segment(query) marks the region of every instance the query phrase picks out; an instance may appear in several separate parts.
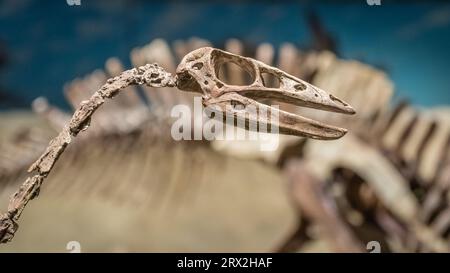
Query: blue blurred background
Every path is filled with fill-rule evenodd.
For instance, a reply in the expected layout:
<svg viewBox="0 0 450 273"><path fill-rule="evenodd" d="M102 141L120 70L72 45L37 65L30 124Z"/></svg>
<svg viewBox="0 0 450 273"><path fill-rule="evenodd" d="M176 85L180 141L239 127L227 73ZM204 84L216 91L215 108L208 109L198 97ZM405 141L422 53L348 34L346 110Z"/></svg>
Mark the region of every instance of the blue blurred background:
<svg viewBox="0 0 450 273"><path fill-rule="evenodd" d="M170 42L195 36L207 39L219 46L228 38L239 38L251 46L266 41L278 46L284 42L290 42L304 48L312 47L311 16L329 33L335 42L336 50L341 57L361 60L383 69L390 75L395 84L398 96L409 98L416 105L430 106L450 104L450 4L441 1L433 2L394 3L387 0L382 0L382 6L370 6L363 0L333 2L329 1L278 1L274 3L267 1L137 1L113 0L105 1L81 0L81 6L69 6L65 0L55 1L5 0L0 2L0 109L27 108L33 99L41 95L46 96L52 104L67 108L62 92L64 83L103 66L108 57L117 56L129 66L129 51L136 46L141 46L156 38L164 38Z"/></svg>

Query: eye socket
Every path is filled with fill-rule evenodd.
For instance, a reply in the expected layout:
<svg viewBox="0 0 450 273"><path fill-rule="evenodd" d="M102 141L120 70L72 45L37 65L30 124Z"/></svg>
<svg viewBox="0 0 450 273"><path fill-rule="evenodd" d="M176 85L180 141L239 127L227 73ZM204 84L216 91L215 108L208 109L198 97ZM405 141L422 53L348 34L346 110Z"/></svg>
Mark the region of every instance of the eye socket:
<svg viewBox="0 0 450 273"><path fill-rule="evenodd" d="M253 84L256 78L256 72L254 67L252 63L246 59L218 50L212 52L211 57L212 57L211 61L214 67L215 73L218 79L225 83L229 85L242 86L247 86Z"/></svg>

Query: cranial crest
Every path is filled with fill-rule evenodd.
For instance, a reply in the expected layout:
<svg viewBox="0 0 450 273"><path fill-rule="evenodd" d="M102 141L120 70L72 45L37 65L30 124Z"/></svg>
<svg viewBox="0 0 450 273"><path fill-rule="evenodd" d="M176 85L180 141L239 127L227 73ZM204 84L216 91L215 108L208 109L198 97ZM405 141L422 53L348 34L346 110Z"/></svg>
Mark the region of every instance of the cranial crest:
<svg viewBox="0 0 450 273"><path fill-rule="evenodd" d="M281 70L250 58L244 57L210 47L205 47L193 51L185 56L177 68L177 87L182 90L202 93L203 103L206 107L213 106L218 107L227 115L243 118L248 122L264 123L279 127L279 133L322 139L334 139L342 137L346 133L345 129L324 124L268 105L261 102L268 99L294 105L353 115L355 112L351 106L330 94ZM221 65L228 62L234 63L246 71L252 79L252 83L248 85L230 85L220 80L218 76ZM280 83L278 88L266 86L262 74L269 74L276 78ZM242 110L250 105L256 107L257 111L268 113L267 117ZM272 114L277 116L277 121L274 121Z"/></svg>

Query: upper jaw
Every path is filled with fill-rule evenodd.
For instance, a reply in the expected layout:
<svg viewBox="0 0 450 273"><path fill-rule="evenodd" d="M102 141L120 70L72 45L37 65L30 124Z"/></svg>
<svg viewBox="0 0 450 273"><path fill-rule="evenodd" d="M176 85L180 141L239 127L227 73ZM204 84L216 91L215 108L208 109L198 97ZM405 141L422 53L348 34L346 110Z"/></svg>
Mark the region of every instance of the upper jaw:
<svg viewBox="0 0 450 273"><path fill-rule="evenodd" d="M227 115L244 118L248 122L256 122L265 123L279 127L279 133L300 136L304 136L317 139L336 139L342 137L348 130L325 124L261 103L261 100L268 99L293 105L347 114L355 114L355 110L350 105L319 88L278 69L253 59L240 56L217 49L207 47L195 50L185 56L177 69L177 85L179 89L203 93L203 102L205 106L217 106ZM253 79L253 84L243 86L229 85L220 80L217 76L217 67L224 62L233 62L249 72ZM252 115L242 110L229 106L235 101L245 107L250 105L277 115L277 119L270 119L271 115L266 117ZM269 73L279 80L279 88L266 87L261 73Z"/></svg>
<svg viewBox="0 0 450 273"><path fill-rule="evenodd" d="M255 99L255 100L268 99L275 101L286 103L294 105L333 112L348 114L356 114L355 110L347 103L341 100L319 88L313 85L299 79L284 78L279 88L269 88L257 85L243 86L239 89L226 87L225 85L222 91L224 93L231 92L235 92L243 96Z"/></svg>

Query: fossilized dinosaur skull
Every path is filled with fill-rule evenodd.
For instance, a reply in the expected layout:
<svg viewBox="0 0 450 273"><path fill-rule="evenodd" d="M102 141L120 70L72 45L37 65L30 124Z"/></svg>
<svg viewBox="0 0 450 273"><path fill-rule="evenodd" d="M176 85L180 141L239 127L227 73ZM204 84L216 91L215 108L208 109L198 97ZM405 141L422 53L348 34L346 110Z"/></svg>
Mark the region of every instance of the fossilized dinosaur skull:
<svg viewBox="0 0 450 273"><path fill-rule="evenodd" d="M261 100L269 99L294 105L348 114L356 113L350 105L320 89L279 69L275 68L253 59L237 55L214 48L204 47L193 51L185 56L177 68L177 85L180 90L203 93L203 103L205 107L215 106L223 110L223 114L238 117L245 119L246 123L250 122L263 123L278 126L280 133L301 136L305 136L318 139L334 139L342 137L347 131L345 129L328 125L285 111L270 106L261 102ZM220 80L218 76L221 65L228 62L233 63L244 69L252 77L252 83L248 85L230 85ZM279 80L279 88L265 86L263 75L265 73L269 74ZM265 110L268 115L264 117L242 110L249 105L255 106L258 111ZM275 125L271 118L274 114L278 116L278 121ZM225 107L230 105L234 107Z"/></svg>

